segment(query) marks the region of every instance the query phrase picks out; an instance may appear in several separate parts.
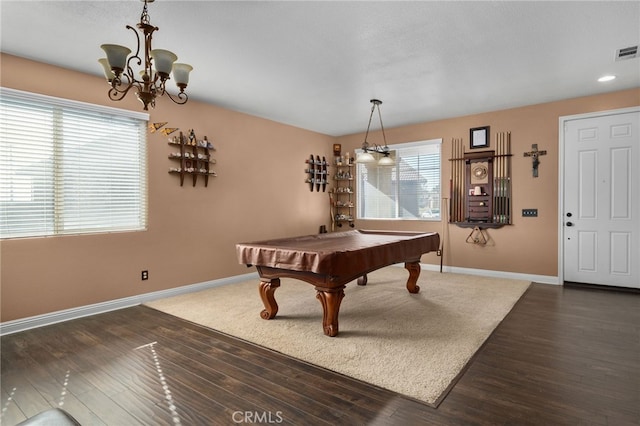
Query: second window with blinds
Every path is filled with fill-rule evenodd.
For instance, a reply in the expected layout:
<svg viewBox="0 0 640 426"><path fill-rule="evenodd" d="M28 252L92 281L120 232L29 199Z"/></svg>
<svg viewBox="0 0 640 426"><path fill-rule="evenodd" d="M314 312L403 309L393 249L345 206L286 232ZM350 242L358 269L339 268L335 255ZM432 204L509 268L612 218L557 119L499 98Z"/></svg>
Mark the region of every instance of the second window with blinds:
<svg viewBox="0 0 640 426"><path fill-rule="evenodd" d="M428 140L401 144L389 145L394 162L394 166L380 166L376 163L359 163L357 169L357 196L358 218L363 219L431 220L440 220L441 214L441 151L442 139Z"/></svg>

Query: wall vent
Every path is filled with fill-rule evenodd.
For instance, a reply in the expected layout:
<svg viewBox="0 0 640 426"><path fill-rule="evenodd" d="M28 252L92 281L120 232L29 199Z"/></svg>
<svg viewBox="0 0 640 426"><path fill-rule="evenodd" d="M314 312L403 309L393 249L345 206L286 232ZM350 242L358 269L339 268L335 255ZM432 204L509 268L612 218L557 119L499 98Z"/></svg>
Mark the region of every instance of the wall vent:
<svg viewBox="0 0 640 426"><path fill-rule="evenodd" d="M629 47L625 48L619 49L616 52L616 59L614 60L618 61L635 58L638 57L638 47L637 45Z"/></svg>

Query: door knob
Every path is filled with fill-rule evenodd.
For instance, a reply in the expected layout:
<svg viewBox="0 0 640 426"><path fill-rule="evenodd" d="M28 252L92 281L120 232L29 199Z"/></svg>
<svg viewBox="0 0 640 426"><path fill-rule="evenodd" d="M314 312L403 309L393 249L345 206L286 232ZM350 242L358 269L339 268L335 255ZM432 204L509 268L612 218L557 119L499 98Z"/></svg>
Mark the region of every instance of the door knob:
<svg viewBox="0 0 640 426"><path fill-rule="evenodd" d="M568 222L567 221L566 226L570 227L574 225L573 224L572 222Z"/></svg>
<svg viewBox="0 0 640 426"><path fill-rule="evenodd" d="M567 218L568 217L572 217L572 213L571 212L567 212L569 213L566 213Z"/></svg>

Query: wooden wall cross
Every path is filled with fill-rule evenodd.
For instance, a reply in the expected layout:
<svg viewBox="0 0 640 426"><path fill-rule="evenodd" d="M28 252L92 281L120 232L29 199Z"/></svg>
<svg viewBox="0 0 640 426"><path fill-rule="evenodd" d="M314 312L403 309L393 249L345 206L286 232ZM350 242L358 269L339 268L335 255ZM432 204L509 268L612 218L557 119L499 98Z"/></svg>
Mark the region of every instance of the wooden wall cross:
<svg viewBox="0 0 640 426"><path fill-rule="evenodd" d="M532 169L533 177L538 177L538 167L540 163L539 156L548 154L546 150L538 150L538 144L532 144L532 150L529 152L525 152L524 155L526 157L532 157Z"/></svg>

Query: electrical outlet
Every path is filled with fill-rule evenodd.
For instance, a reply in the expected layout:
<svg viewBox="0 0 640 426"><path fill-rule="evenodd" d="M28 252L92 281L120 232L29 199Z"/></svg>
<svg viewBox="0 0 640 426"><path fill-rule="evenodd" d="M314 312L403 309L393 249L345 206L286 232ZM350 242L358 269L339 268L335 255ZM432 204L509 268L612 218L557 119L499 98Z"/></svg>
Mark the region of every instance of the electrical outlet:
<svg viewBox="0 0 640 426"><path fill-rule="evenodd" d="M525 217L537 217L538 215L538 209L523 209L522 212L522 216Z"/></svg>
<svg viewBox="0 0 640 426"><path fill-rule="evenodd" d="M141 273L141 280L148 280L149 276L148 270L143 270Z"/></svg>
<svg viewBox="0 0 640 426"><path fill-rule="evenodd" d="M438 249L436 253L438 257L439 256L442 256L442 250Z"/></svg>

